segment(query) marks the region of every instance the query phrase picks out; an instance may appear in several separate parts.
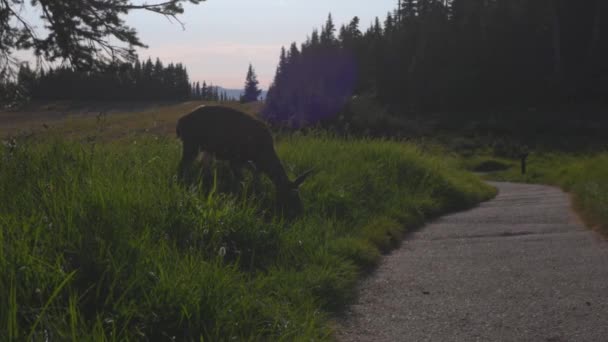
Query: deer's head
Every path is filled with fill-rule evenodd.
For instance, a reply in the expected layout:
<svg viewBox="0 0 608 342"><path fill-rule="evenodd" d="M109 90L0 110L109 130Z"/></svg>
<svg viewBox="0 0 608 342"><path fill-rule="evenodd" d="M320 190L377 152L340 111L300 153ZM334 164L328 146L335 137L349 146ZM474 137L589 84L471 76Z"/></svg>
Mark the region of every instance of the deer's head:
<svg viewBox="0 0 608 342"><path fill-rule="evenodd" d="M315 171L311 169L305 172L301 175L297 177L294 181L290 181L287 185L278 190L277 196L277 200L280 207L279 209L283 212L285 216L289 218L293 218L298 216L303 212L303 207L299 192L299 188L304 181Z"/></svg>

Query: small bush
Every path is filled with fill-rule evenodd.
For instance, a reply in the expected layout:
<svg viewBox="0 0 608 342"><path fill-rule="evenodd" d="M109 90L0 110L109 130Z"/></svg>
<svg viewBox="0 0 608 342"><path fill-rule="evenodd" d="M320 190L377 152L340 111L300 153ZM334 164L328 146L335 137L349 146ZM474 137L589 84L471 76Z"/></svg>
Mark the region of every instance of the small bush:
<svg viewBox="0 0 608 342"><path fill-rule="evenodd" d="M501 171L509 169L512 166L508 164L497 160L485 160L480 163L474 167L473 166L473 171L478 172L492 172Z"/></svg>

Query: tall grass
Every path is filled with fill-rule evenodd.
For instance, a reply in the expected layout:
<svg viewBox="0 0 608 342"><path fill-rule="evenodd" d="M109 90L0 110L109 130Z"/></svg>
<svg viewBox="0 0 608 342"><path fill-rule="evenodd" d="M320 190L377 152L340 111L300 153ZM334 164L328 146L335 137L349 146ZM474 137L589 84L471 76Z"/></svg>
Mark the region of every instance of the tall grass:
<svg viewBox="0 0 608 342"><path fill-rule="evenodd" d="M588 155L578 155L562 153L531 154L528 161L528 171L526 175L521 175L517 166L508 171L491 175L492 179L557 185L574 195L575 206L581 213L588 224L597 228L603 235L608 236L608 153L599 153Z"/></svg>
<svg viewBox="0 0 608 342"><path fill-rule="evenodd" d="M344 140L321 135L315 137L291 136L283 139L277 150L292 176L313 166L318 172L301 188L306 213L291 223L271 217L265 196L228 195L199 186L184 187L176 181L176 169L181 153L178 141L146 137L135 141L97 144L52 138L3 146L0 153L0 340L86 340L109 341L138 340L327 340L332 336L327 323L328 315L351 301L356 277L377 263L381 251L391 249L407 230L440 213L468 207L493 195L493 190L457 167L453 159L423 153L416 146L381 140Z"/></svg>

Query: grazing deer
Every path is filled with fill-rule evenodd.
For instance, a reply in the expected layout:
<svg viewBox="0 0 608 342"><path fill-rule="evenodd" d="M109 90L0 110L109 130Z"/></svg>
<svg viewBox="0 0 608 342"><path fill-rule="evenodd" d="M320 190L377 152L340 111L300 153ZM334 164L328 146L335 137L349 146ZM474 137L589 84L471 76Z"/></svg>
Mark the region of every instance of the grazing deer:
<svg viewBox="0 0 608 342"><path fill-rule="evenodd" d="M268 127L261 121L251 116L232 108L217 106L200 106L190 113L182 117L178 121L176 131L178 137L183 141L183 154L179 169L180 177L184 177L188 169L201 151L212 154L218 159L228 161L236 177L240 175L240 170L248 163L252 163L258 171L266 174L274 184L276 191L277 204L291 217L300 214L302 210L302 204L299 195L298 188L311 173L312 169L301 175L294 181L290 181L275 151L272 136Z"/></svg>

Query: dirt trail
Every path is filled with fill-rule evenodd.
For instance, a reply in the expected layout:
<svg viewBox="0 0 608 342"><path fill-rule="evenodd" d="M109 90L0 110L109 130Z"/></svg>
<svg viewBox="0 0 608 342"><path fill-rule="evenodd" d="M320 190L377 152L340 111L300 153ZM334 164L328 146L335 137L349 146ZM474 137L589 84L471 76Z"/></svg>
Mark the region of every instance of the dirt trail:
<svg viewBox="0 0 608 342"><path fill-rule="evenodd" d="M358 301L338 324L337 335L339 341L560 341L608 341L608 242L583 226L571 209L568 195L553 187L506 183L491 183L500 190L497 198L469 211L446 216L428 225L405 241L400 248L385 258L376 272L362 282Z"/></svg>

